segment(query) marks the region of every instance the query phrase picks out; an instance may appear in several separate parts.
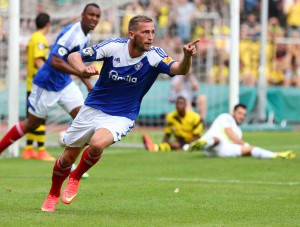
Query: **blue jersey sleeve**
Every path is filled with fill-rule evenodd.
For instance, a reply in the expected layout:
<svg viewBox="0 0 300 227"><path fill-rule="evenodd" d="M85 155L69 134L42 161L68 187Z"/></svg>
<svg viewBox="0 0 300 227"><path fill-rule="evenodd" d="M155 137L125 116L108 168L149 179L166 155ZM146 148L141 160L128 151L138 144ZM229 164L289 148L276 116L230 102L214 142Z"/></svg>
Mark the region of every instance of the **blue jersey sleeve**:
<svg viewBox="0 0 300 227"><path fill-rule="evenodd" d="M95 46L91 46L91 47L84 48L84 49L79 51L79 52L81 55L83 62L89 62L96 61L97 56L97 52L96 51Z"/></svg>
<svg viewBox="0 0 300 227"><path fill-rule="evenodd" d="M157 68L159 73L162 73L167 74L170 76L175 76L170 73L170 69L172 65L175 61L170 57L169 57L163 49L159 47L151 47L151 51L148 57L151 65L152 65Z"/></svg>
<svg viewBox="0 0 300 227"><path fill-rule="evenodd" d="M164 73L170 75L171 77L176 75L171 74L170 71L172 64L175 63L175 59L174 61L171 57L166 57L162 59L159 63L157 67L158 67L161 73Z"/></svg>
<svg viewBox="0 0 300 227"><path fill-rule="evenodd" d="M52 49L51 51L53 55L54 55L66 61L67 61L67 58L69 54L69 50L65 47L58 44L55 44Z"/></svg>

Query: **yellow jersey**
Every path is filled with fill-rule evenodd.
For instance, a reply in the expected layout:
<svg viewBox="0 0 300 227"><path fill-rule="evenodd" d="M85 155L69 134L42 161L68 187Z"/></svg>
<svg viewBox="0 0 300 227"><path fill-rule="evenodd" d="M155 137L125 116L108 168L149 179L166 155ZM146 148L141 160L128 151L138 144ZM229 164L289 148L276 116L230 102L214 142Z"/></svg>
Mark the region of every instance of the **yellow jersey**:
<svg viewBox="0 0 300 227"><path fill-rule="evenodd" d="M200 138L203 133L203 126L200 115L198 113L191 111L187 110L185 116L183 117L180 116L177 110L167 113L166 120L165 133L168 134L174 134L175 138L179 139L183 139L186 143L191 143L194 139L195 136L199 136Z"/></svg>
<svg viewBox="0 0 300 227"><path fill-rule="evenodd" d="M35 59L38 58L42 58L46 60L48 58L49 50L48 43L46 38L43 33L39 32L41 31L35 31L31 36L27 46L27 69L26 84L26 88L29 93L31 91L33 78L36 73L38 69L35 65Z"/></svg>

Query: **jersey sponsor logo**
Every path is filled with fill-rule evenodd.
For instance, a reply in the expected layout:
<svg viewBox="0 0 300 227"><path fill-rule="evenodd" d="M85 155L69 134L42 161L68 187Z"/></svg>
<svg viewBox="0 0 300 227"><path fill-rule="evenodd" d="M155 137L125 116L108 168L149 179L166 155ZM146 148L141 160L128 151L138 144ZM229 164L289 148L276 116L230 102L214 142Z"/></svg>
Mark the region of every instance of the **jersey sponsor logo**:
<svg viewBox="0 0 300 227"><path fill-rule="evenodd" d="M109 73L109 78L115 81L124 81L133 83L137 83L137 78L135 77L131 77L130 75L123 77L119 76L117 71L113 70L112 69Z"/></svg>
<svg viewBox="0 0 300 227"><path fill-rule="evenodd" d="M85 57L90 57L94 55L95 54L94 50L90 47L83 49L83 51L82 51Z"/></svg>
<svg viewBox="0 0 300 227"><path fill-rule="evenodd" d="M165 59L164 57L162 61L166 64L169 65L173 60L171 57L165 57Z"/></svg>
<svg viewBox="0 0 300 227"><path fill-rule="evenodd" d="M62 47L61 46L58 50L58 54L61 56L63 56L67 55L68 51L66 48Z"/></svg>
<svg viewBox="0 0 300 227"><path fill-rule="evenodd" d="M144 63L140 62L138 63L133 67L138 71L141 67L142 69L143 64Z"/></svg>

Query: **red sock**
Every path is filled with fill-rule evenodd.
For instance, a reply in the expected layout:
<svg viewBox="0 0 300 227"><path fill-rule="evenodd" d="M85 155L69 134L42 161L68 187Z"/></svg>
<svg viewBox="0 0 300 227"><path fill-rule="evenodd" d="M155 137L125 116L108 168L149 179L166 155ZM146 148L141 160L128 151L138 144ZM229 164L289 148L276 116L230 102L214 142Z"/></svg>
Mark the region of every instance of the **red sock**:
<svg viewBox="0 0 300 227"><path fill-rule="evenodd" d="M79 181L84 173L88 171L88 169L89 169L99 161L102 155L103 154L97 155L93 155L90 153L88 148L86 148L83 153L79 164L75 170L71 173L70 177L71 177Z"/></svg>
<svg viewBox="0 0 300 227"><path fill-rule="evenodd" d="M52 183L51 188L49 194L52 195L59 197L60 196L60 192L62 185L64 181L69 175L71 170L71 166L63 169L60 165L60 157L55 163L53 170L52 179Z"/></svg>
<svg viewBox="0 0 300 227"><path fill-rule="evenodd" d="M24 134L26 134L25 130L22 127L21 122L18 123L10 129L10 131L4 136L0 142L0 154L9 146L17 140L21 138Z"/></svg>

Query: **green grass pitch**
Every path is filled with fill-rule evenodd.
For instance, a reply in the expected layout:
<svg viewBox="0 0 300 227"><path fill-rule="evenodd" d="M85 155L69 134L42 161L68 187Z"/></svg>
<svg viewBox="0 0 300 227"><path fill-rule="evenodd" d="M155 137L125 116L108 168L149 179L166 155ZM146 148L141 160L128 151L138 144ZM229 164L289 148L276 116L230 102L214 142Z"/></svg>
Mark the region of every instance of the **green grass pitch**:
<svg viewBox="0 0 300 227"><path fill-rule="evenodd" d="M244 135L246 142L277 151L291 149L295 150L298 155L295 160L272 160L248 158L208 158L199 153L174 152L170 153L149 153L139 148L121 148L112 146L106 150L101 161L89 171L90 177L82 180L76 200L71 205L65 205L59 202L55 213L43 213L40 208L50 187L53 163L30 160L25 161L19 158L0 158L0 226L111 226L245 226L300 226L300 173L300 132L249 132ZM57 158L62 151L62 147L49 150Z"/></svg>

